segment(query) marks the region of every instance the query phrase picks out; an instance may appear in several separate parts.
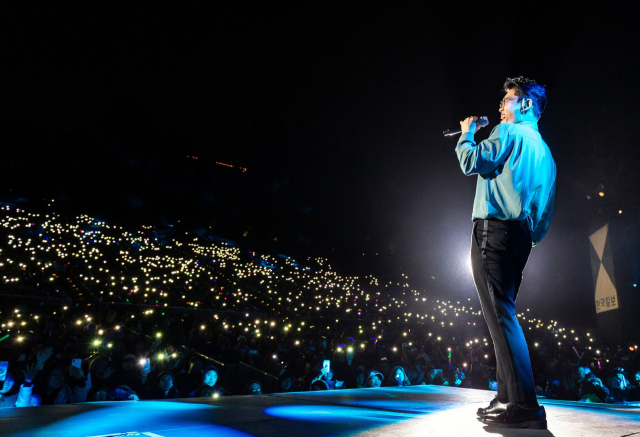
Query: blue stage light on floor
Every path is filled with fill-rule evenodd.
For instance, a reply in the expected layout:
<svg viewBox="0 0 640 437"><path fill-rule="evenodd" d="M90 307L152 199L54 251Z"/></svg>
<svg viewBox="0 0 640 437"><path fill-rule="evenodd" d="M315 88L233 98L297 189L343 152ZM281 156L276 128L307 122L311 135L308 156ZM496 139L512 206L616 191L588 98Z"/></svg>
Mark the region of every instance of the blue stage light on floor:
<svg viewBox="0 0 640 437"><path fill-rule="evenodd" d="M169 437L177 435L183 435L179 430L188 430L189 437L202 437L214 435L218 437L251 437L251 435L228 427L214 424L224 409L216 406L191 402L170 402L140 401L138 402L109 402L91 403L82 405L87 411L23 433L10 434L10 437L31 437L74 436L84 437L132 435ZM203 410L211 410L210 414L203 416ZM210 417L211 421L203 420L203 417Z"/></svg>
<svg viewBox="0 0 640 437"><path fill-rule="evenodd" d="M344 424L353 422L355 420L362 420L366 422L389 423L410 419L416 417L415 414L381 410L368 408L346 407L342 407L326 405L290 405L284 406L269 407L263 410L263 413L275 417L286 419L310 421L337 424Z"/></svg>

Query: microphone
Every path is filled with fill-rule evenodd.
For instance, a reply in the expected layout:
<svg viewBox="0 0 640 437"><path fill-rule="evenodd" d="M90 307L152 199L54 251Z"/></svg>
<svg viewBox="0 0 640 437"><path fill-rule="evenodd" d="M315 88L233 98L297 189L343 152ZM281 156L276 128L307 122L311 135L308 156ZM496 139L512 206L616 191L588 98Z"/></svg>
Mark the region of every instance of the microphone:
<svg viewBox="0 0 640 437"><path fill-rule="evenodd" d="M443 131L444 136L450 136L455 135L461 133L461 129L459 125L458 127L447 129ZM482 127L488 125L489 121L487 116L481 116L483 117L478 117L478 118L475 122L478 127Z"/></svg>

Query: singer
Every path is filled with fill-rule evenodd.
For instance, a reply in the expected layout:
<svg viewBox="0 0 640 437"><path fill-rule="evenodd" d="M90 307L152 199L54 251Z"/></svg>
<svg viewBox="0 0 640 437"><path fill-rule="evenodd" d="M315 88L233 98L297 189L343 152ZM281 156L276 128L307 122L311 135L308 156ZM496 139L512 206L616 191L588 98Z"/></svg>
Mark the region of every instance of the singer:
<svg viewBox="0 0 640 437"><path fill-rule="evenodd" d="M502 427L547 429L546 412L537 402L529 354L525 338L516 316L515 302L525 266L532 248L544 238L550 226L555 195L556 166L548 147L539 134L537 122L545 108L547 100L545 87L523 77L507 79L503 87L504 97L500 104L501 122L492 131L488 139L476 144L473 137L479 128L476 123L477 117L469 117L460 122L461 136L455 148L464 175L478 174L472 218L471 261L474 280L488 327L494 343L497 363L497 395L487 408L479 408L477 414L485 424Z"/></svg>

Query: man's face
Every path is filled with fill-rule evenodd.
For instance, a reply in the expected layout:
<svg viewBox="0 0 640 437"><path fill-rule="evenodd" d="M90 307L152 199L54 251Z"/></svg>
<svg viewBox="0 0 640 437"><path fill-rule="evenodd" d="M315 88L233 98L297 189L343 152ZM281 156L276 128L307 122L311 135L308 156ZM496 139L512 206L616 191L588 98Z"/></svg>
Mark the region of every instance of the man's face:
<svg viewBox="0 0 640 437"><path fill-rule="evenodd" d="M516 94L516 89L510 89L506 94L503 99L500 106L501 122L499 123L514 123L516 120L516 112L520 111L520 107L519 98Z"/></svg>
<svg viewBox="0 0 640 437"><path fill-rule="evenodd" d="M173 387L173 379L170 375L166 374L164 375L163 375L158 384L160 389L164 391L167 391Z"/></svg>
<svg viewBox="0 0 640 437"><path fill-rule="evenodd" d="M47 384L48 387L53 389L57 389L61 387L63 385L64 381L64 376L63 372L59 369L54 369L50 372Z"/></svg>
<svg viewBox="0 0 640 437"><path fill-rule="evenodd" d="M371 388L377 388L381 386L381 379L377 376L373 376L367 380L367 385Z"/></svg>
<svg viewBox="0 0 640 437"><path fill-rule="evenodd" d="M285 378L281 380L280 385L283 390L289 390L291 387L293 382L291 378Z"/></svg>
<svg viewBox="0 0 640 437"><path fill-rule="evenodd" d="M217 373L213 370L209 370L204 376L204 384L209 386L212 387L216 384L218 377Z"/></svg>

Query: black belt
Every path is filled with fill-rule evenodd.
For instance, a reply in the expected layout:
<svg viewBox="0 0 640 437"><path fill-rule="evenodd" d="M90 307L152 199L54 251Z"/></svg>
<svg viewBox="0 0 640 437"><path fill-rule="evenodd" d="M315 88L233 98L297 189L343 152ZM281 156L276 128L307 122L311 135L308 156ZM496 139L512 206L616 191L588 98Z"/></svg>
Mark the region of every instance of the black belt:
<svg viewBox="0 0 640 437"><path fill-rule="evenodd" d="M492 217L485 219L481 219L477 218L472 221L476 222L482 220L498 222L500 222L508 224L526 224L526 220L504 220L493 217Z"/></svg>

